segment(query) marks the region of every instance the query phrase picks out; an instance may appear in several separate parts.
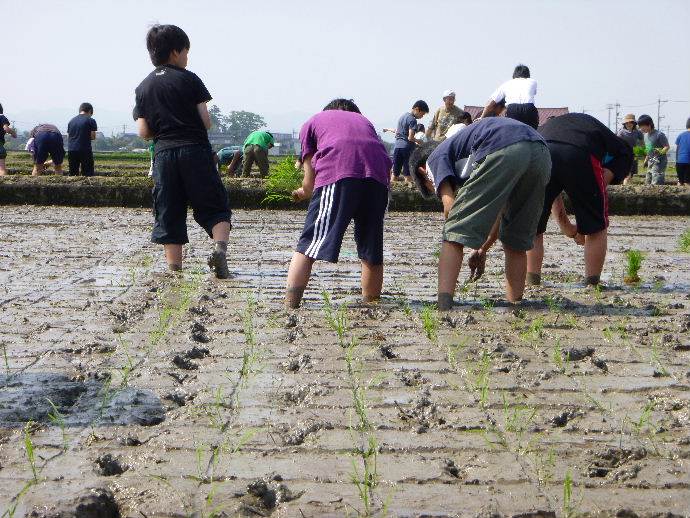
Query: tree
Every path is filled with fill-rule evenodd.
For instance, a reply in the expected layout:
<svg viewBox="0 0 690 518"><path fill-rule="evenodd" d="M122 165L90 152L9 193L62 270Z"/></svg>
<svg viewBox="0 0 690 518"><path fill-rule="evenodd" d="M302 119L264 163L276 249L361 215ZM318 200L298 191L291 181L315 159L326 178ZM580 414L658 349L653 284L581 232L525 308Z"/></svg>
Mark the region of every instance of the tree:
<svg viewBox="0 0 690 518"><path fill-rule="evenodd" d="M266 126L265 121L262 116L251 112L243 111L231 111L229 115L223 117L224 128L223 132L228 134L236 142L243 142L250 133Z"/></svg>
<svg viewBox="0 0 690 518"><path fill-rule="evenodd" d="M225 132L224 117L220 109L217 105L212 105L208 110L211 122L210 132Z"/></svg>

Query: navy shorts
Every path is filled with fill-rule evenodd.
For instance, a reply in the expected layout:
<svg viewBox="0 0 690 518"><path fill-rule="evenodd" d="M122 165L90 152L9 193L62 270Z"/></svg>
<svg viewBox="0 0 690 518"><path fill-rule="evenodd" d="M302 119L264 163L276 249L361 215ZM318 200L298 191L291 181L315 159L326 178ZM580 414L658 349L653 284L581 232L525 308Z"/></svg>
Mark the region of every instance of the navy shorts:
<svg viewBox="0 0 690 518"><path fill-rule="evenodd" d="M210 147L198 144L161 150L154 156L153 171L154 187L152 192L155 222L152 234L152 242L160 244L186 244L188 240L186 221L188 204L192 207L195 221L212 237L212 228L218 223L232 221L228 195L215 166Z"/></svg>
<svg viewBox="0 0 690 518"><path fill-rule="evenodd" d="M350 222L354 219L354 234L359 258L373 265L383 264L383 240L384 218L388 203L388 187L373 179L345 178L331 184L317 188L312 195L303 231L297 245L297 251L311 258L336 263L338 259L344 235Z"/></svg>
<svg viewBox="0 0 690 518"><path fill-rule="evenodd" d="M393 155L393 173L395 177L398 177L401 173L405 176L410 176L409 164L409 160L414 146L408 146L404 148L395 148Z"/></svg>
<svg viewBox="0 0 690 518"><path fill-rule="evenodd" d="M60 165L64 162L65 152L62 134L48 131L37 133L34 140L35 151L34 156L34 163L41 164L45 163L49 155L55 165Z"/></svg>

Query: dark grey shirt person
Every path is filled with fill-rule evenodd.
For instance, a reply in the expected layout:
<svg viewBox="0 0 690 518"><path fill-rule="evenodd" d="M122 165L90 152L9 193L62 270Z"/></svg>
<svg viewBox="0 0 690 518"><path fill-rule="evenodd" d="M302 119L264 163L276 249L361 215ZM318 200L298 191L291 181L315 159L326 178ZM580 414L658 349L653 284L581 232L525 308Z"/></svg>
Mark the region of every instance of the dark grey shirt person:
<svg viewBox="0 0 690 518"><path fill-rule="evenodd" d="M663 169L667 166L668 159L666 154L660 154L657 149L669 146L668 140L664 133L663 133L655 129L644 135L644 141L647 153L648 159L650 163L655 162Z"/></svg>
<svg viewBox="0 0 690 518"><path fill-rule="evenodd" d="M633 148L637 146L644 145L644 135L639 129L635 128L631 130L625 129L627 128L623 128L618 132L618 136L626 142Z"/></svg>

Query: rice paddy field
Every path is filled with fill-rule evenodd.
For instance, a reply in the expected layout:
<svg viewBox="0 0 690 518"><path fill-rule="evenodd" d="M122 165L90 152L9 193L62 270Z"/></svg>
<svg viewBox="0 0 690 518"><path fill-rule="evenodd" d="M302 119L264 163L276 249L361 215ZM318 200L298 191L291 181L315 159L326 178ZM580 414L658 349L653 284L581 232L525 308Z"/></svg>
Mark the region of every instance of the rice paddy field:
<svg viewBox="0 0 690 518"><path fill-rule="evenodd" d="M407 517L690 517L690 267L688 221L685 217L612 217L604 290L582 287L583 254L549 227L543 286L529 289L524 303L516 308L504 303L501 246L491 251L485 276L477 284L459 286L456 309L444 315L434 310L441 214L391 212L386 223L386 269L383 301L365 306L358 301L359 269L351 234L346 237L339 265L318 264L302 309L286 312L282 300L287 266L305 215L299 211L235 211L229 256L233 278L221 282L210 277L204 264L209 241L190 220L191 237L183 276L167 275L160 250L148 241L152 218L147 209L43 207L26 205L1 208L0 241L0 516L46 517L402 516ZM119 172L128 159L117 158L112 167ZM624 283L632 268L640 281ZM24 168L13 155L9 167ZM132 159L133 172L142 164Z"/></svg>

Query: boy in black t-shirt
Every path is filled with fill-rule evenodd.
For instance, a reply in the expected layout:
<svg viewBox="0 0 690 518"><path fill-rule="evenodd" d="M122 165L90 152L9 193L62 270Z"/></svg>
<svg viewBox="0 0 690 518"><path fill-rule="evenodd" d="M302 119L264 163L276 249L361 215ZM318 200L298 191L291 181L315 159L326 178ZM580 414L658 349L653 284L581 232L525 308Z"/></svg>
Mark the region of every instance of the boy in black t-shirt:
<svg viewBox="0 0 690 518"><path fill-rule="evenodd" d="M78 175L80 170L84 176L94 176L94 164L93 153L91 143L96 138L97 124L93 116L93 107L90 103L86 102L80 105L79 110L79 114L70 120L68 124L68 159L69 175Z"/></svg>
<svg viewBox="0 0 690 518"><path fill-rule="evenodd" d="M166 260L171 271L179 271L182 267L182 245L188 242L186 223L187 204L191 204L195 221L214 239L214 249L207 262L217 278L229 278L226 255L231 222L228 194L217 171L207 133L211 125L206 103L212 99L201 79L193 73L186 70L190 41L183 30L173 25L155 25L147 33L147 48L155 68L136 89L135 118L141 138L154 140L153 195L155 221L151 241L164 245Z"/></svg>

